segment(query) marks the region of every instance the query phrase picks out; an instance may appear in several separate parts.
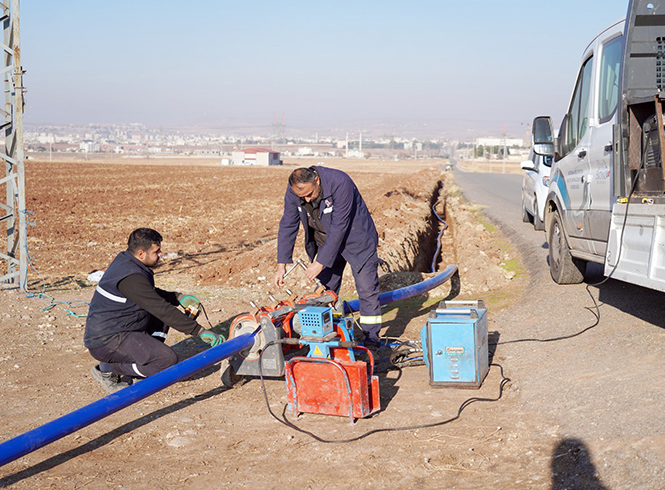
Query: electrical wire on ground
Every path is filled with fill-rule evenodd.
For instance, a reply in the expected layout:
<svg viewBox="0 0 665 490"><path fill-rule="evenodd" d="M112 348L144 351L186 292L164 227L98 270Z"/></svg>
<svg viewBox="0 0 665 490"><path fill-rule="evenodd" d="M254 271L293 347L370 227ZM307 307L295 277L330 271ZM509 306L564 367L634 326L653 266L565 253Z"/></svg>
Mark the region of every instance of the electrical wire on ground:
<svg viewBox="0 0 665 490"><path fill-rule="evenodd" d="M27 298L34 298L49 303L41 311L47 311L57 306L65 305L64 309L67 315L79 318L87 317L87 314L78 314L71 310L75 308L85 306L89 306L89 302L81 300L61 301L54 298L46 293L45 280L41 274L36 268L32 262L32 257L26 252L29 266L35 271L42 281L42 292L31 292L27 286L27 277L24 285L24 289Z"/></svg>
<svg viewBox="0 0 665 490"><path fill-rule="evenodd" d="M48 304L40 311L44 312L58 306L65 306L65 311L67 315L79 318L86 317L86 314L78 314L71 310L75 308L85 306L89 306L88 302L80 300L64 301L57 300L46 293L45 279L35 266L26 243L25 252L28 266L34 270L41 280L41 292L31 292L28 286L27 273L20 288L26 293L26 298L34 298L45 302ZM26 221L30 226L36 226L36 222ZM23 210L26 215L33 213L29 211Z"/></svg>

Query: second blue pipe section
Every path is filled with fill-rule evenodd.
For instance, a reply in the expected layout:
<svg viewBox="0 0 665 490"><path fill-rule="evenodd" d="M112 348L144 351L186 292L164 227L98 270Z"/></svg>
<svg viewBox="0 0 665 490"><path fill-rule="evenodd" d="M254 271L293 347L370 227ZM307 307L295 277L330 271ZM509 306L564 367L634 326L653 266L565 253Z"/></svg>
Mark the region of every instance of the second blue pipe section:
<svg viewBox="0 0 665 490"><path fill-rule="evenodd" d="M380 294L379 299L382 306L400 300L410 298L417 295L422 294L442 284L451 278L458 270L457 266L453 264L448 266L440 273L420 283ZM352 313L359 311L359 300L355 299L344 303L344 313Z"/></svg>
<svg viewBox="0 0 665 490"><path fill-rule="evenodd" d="M224 359L243 350L251 347L254 343L255 334L246 334L236 337L216 347L211 348L132 385L61 417L0 444L0 467L67 435L87 426L107 416L143 399Z"/></svg>

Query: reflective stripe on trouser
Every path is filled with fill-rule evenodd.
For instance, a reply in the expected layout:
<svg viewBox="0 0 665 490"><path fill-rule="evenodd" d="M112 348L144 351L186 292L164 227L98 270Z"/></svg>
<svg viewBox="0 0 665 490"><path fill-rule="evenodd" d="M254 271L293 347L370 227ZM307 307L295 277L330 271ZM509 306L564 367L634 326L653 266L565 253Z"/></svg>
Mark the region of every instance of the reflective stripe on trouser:
<svg viewBox="0 0 665 490"><path fill-rule="evenodd" d="M381 327L382 325L381 316L365 316L361 315L359 320L360 326L366 337L372 340L378 341Z"/></svg>
<svg viewBox="0 0 665 490"><path fill-rule="evenodd" d="M381 309L379 297L378 258L376 254L358 271L352 269L359 300L360 326L366 337L373 340L378 341L381 328Z"/></svg>
<svg viewBox="0 0 665 490"><path fill-rule="evenodd" d="M359 321L362 324L372 325L379 324L379 326L382 322L381 316L380 315L376 316L365 316L361 315Z"/></svg>

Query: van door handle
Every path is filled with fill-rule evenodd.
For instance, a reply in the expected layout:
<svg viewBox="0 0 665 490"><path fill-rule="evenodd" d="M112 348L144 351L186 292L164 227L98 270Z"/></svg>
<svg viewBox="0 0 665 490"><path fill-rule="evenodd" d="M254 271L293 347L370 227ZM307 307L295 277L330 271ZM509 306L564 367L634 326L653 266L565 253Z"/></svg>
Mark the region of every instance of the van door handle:
<svg viewBox="0 0 665 490"><path fill-rule="evenodd" d="M613 144L611 143L609 144L604 146L604 150L605 152L609 152L613 150Z"/></svg>
<svg viewBox="0 0 665 490"><path fill-rule="evenodd" d="M587 151L585 150L581 150L578 154L578 158L583 158L587 155Z"/></svg>

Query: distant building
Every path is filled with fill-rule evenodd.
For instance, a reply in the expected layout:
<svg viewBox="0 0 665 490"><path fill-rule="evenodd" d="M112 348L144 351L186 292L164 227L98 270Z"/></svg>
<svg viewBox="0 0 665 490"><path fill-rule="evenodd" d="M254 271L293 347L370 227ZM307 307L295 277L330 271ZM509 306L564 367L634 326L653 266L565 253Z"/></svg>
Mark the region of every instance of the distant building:
<svg viewBox="0 0 665 490"><path fill-rule="evenodd" d="M349 158L365 158L365 156L364 152L357 149L353 149L355 150L350 150L346 153L346 157Z"/></svg>
<svg viewBox="0 0 665 490"><path fill-rule="evenodd" d="M99 144L93 141L89 140L83 140L85 141L81 142L79 147L81 152L86 153L100 152L100 148Z"/></svg>
<svg viewBox="0 0 665 490"><path fill-rule="evenodd" d="M259 165L263 166L274 165L281 165L280 154L279 152L261 148L247 148L249 149L233 150L231 158L231 164L236 165Z"/></svg>
<svg viewBox="0 0 665 490"><path fill-rule="evenodd" d="M493 147L496 146L504 146L511 147L523 147L523 139L519 138L512 138L490 137L480 137L476 139L476 145Z"/></svg>

